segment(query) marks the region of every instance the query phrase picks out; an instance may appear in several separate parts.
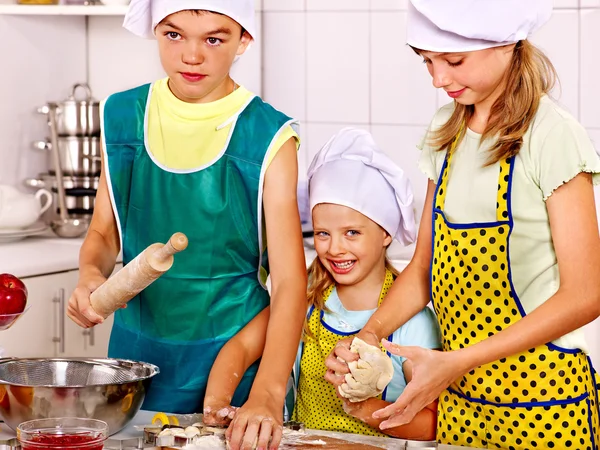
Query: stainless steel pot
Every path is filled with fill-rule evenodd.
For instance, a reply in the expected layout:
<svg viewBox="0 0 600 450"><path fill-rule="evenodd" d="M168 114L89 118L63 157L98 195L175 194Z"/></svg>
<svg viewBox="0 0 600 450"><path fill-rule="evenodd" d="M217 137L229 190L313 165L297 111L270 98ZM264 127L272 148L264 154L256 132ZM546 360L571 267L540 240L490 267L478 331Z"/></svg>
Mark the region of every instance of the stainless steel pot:
<svg viewBox="0 0 600 450"><path fill-rule="evenodd" d="M75 137L69 136L58 138L59 154L61 166L64 175L89 176L95 176L100 174L101 168L100 145L98 137ZM53 147L49 141L38 141L33 143L34 148L41 150L49 150ZM48 156L50 161L51 155L49 151ZM51 160L48 167L52 167Z"/></svg>
<svg viewBox="0 0 600 450"><path fill-rule="evenodd" d="M99 102L93 99L90 87L84 83L73 85L72 93L65 101L57 103L50 103L38 109L38 112L47 115L52 107L56 107L57 129L59 136L100 136L100 121ZM83 89L86 93L85 99L81 100L76 100L76 90Z"/></svg>

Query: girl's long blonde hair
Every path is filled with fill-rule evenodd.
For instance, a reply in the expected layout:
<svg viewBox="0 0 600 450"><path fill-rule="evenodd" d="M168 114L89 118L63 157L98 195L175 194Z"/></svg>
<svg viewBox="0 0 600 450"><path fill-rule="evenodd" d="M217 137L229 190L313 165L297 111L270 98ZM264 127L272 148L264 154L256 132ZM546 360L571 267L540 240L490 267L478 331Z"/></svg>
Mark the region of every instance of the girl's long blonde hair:
<svg viewBox="0 0 600 450"><path fill-rule="evenodd" d="M506 73L505 88L503 94L497 99L492 107L487 126L481 138L482 142L488 137L497 137L497 141L490 150L490 156L486 164L490 165L517 154L522 146L524 136L537 112L541 97L551 91L558 79L556 71L550 60L542 51L525 39L515 44L511 63ZM462 105L455 101L455 108L451 117L443 126L433 132L429 140L430 145L438 151L449 150L454 140L458 137L458 144L464 135L464 124L468 124L474 112L474 105ZM421 50L414 49L418 54Z"/></svg>

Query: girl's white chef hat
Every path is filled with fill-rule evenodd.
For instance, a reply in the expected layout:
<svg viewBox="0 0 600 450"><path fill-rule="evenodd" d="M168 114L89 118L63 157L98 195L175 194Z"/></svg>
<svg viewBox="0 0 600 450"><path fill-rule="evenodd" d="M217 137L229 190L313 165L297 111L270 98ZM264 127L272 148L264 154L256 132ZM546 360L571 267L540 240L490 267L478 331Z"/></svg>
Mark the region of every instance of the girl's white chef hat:
<svg viewBox="0 0 600 450"><path fill-rule="evenodd" d="M157 25L166 17L177 12L185 10L205 10L226 15L237 22L250 34L252 38L256 40L256 30L254 0L132 0L124 19L123 27L138 36L150 39L155 37L154 31Z"/></svg>
<svg viewBox="0 0 600 450"><path fill-rule="evenodd" d="M550 18L552 11L552 0L409 0L409 6L407 28L407 44L418 49L436 52L466 52L516 43L527 38Z"/></svg>
<svg viewBox="0 0 600 450"><path fill-rule="evenodd" d="M308 170L310 211L319 203L329 203L342 205L354 209L374 221L402 244L407 245L415 241L416 235L416 226L413 207L413 194L409 180L402 170L384 153L379 149L370 133L361 129L344 128L332 137L316 155Z"/></svg>

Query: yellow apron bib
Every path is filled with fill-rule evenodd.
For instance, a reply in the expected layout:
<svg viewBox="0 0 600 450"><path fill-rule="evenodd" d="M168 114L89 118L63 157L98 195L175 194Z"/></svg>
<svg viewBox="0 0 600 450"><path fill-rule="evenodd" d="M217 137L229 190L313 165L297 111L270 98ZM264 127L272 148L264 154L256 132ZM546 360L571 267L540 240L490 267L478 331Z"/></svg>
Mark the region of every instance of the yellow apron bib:
<svg viewBox="0 0 600 450"><path fill-rule="evenodd" d="M312 335L305 341L301 359L297 401L293 415L293 420L304 423L306 427L313 429L353 433L377 436L386 436L363 422L349 415L343 410L342 401L338 398L332 385L323 378L327 370L324 362L326 358L340 339L357 335L360 330L348 333L336 330L325 323L323 319L324 311L313 308L308 312L308 327ZM380 305L393 283L394 278L391 271L387 270L378 305ZM333 285L324 293L325 301L329 298L333 289ZM378 398L385 398L386 390Z"/></svg>
<svg viewBox="0 0 600 450"><path fill-rule="evenodd" d="M565 349L549 343L474 369L441 394L439 401L437 438L440 443L485 448L522 449L596 449L598 444L598 395L591 362L581 350ZM514 289L509 261L510 237L513 226L510 202L514 157L501 162L497 196L497 221L489 223L455 224L449 222L443 212L453 148L448 152L436 190L433 214L433 248L431 274L431 296L442 333L444 351L457 350L477 343L515 323L526 315Z"/></svg>

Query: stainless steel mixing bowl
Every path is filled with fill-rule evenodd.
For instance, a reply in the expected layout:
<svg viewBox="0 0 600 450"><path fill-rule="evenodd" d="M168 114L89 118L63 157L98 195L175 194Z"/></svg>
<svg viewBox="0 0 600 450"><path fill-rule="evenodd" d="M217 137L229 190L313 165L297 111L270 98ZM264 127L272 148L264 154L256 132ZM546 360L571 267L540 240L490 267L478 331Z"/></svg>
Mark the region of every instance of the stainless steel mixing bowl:
<svg viewBox="0 0 600 450"><path fill-rule="evenodd" d="M114 434L126 426L139 410L154 376L159 373L158 367L147 363L112 359L93 359L71 358L59 359L37 358L0 358L0 414L8 426L14 430L22 422L37 419L63 417L74 417L100 419L109 425L109 434Z"/></svg>

